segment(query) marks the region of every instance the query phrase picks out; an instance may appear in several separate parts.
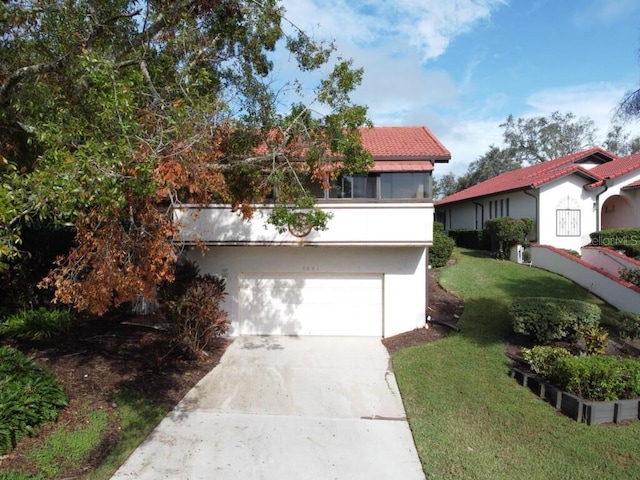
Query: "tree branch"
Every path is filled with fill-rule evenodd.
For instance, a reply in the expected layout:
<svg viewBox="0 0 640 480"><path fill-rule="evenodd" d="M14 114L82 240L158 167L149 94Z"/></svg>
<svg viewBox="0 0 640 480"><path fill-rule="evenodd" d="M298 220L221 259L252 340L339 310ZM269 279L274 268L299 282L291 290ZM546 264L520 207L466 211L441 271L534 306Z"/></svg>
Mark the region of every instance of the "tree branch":
<svg viewBox="0 0 640 480"><path fill-rule="evenodd" d="M58 69L63 64L63 59L58 59L56 62L44 63L22 67L17 70L7 77L0 87L0 105L6 105L8 101L11 90L21 81L26 77L54 71Z"/></svg>
<svg viewBox="0 0 640 480"><path fill-rule="evenodd" d="M11 92L15 86L28 77L58 70L64 65L65 60L91 43L105 30L106 25L114 22L121 18L128 18L140 12L139 10L132 13L113 16L107 20L101 21L95 18L88 38L83 39L64 56L53 61L26 66L19 68L7 77L0 87L0 105L5 106L9 101ZM119 58L123 58L131 52L153 38L160 32L169 25L168 16L175 15L189 8L195 4L195 0L181 0L173 3L168 14L160 13L155 22L136 36L130 44L130 48L124 50ZM120 66L128 66L130 61L123 61Z"/></svg>

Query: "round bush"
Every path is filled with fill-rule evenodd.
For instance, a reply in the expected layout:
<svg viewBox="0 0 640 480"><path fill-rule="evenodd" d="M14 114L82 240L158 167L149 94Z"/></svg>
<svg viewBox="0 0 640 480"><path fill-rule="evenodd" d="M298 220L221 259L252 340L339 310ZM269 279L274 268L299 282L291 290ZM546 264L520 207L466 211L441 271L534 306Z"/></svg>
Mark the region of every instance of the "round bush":
<svg viewBox="0 0 640 480"><path fill-rule="evenodd" d="M434 229L433 245L429 250L429 264L433 267L441 267L446 265L452 254L455 246L454 240L438 230Z"/></svg>
<svg viewBox="0 0 640 480"><path fill-rule="evenodd" d="M530 349L523 347L522 354L523 358L534 372L545 379L550 379L555 374L556 363L558 358L571 356L571 353L566 349L561 347L543 346L536 346Z"/></svg>
<svg viewBox="0 0 640 480"><path fill-rule="evenodd" d="M545 297L523 297L513 301L509 309L509 314L512 320L514 332L531 335L539 342L543 343L555 340L559 340L575 334L580 327L595 327L599 325L601 314L600 308L596 305L586 302L576 300Z"/></svg>

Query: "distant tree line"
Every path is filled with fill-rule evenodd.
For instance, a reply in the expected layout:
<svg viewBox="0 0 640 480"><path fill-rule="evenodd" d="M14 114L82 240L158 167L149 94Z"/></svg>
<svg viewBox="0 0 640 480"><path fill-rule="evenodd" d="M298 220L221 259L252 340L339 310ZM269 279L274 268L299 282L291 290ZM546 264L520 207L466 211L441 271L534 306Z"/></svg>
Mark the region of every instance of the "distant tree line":
<svg viewBox="0 0 640 480"><path fill-rule="evenodd" d="M563 113L556 111L550 115L527 118L515 118L511 114L500 126L503 130L503 146L490 145L488 151L470 164L464 174L459 177L450 172L435 180L435 193L437 198L445 197L501 174L505 172L540 163L584 150L595 145L596 128L593 120L587 117L578 118L572 113ZM633 93L630 98L624 101L621 106L621 112L616 118L609 130L602 147L617 155L625 156L640 151L640 136L632 136L624 130L622 121L627 116L631 116L634 111L640 112L640 90Z"/></svg>

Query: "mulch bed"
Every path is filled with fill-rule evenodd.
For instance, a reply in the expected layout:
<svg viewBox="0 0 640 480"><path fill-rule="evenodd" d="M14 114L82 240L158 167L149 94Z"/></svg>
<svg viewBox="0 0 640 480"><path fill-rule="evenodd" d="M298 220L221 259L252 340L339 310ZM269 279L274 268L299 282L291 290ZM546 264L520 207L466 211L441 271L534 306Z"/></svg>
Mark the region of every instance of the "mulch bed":
<svg viewBox="0 0 640 480"><path fill-rule="evenodd" d="M63 339L52 342L13 343L14 346L52 371L64 386L70 404L61 413L57 424L65 424L70 430L84 425L86 411L100 409L109 412L112 423L103 444L86 462L79 464L71 471L65 471L60 478L70 479L85 478L104 458L108 452L118 442L117 407L114 401L114 392L121 391L143 396L171 410L193 386L217 364L231 340L221 339L208 351L208 355L198 360L185 360L174 353L168 345L166 332L153 328L159 319L151 317L136 317L120 315L106 318L81 320ZM463 307L462 301L439 286L436 271L431 271L429 287L430 314L432 318L455 325ZM383 343L391 354L405 347L437 340L451 333L451 328L429 323L429 328L422 328L384 339ZM14 470L36 473L25 457L26 453L57 425L47 425L34 436L23 439L12 453L0 458L0 472Z"/></svg>
<svg viewBox="0 0 640 480"><path fill-rule="evenodd" d="M69 401L68 405L60 414L57 424L44 426L34 437L24 438L13 452L0 458L0 471L18 470L36 473L24 456L32 447L42 441L46 434L61 423L71 430L84 426L86 411L100 409L108 412L112 421L100 450L93 453L87 461L76 466L73 471L66 471L60 478L85 478L103 459L110 449L117 443L119 436L117 425L117 405L114 401L114 392L118 391L143 396L169 410L178 403L189 390L217 364L230 340L219 338L202 359L188 360L181 358L170 348L166 332L152 327L158 319L150 317L115 316L106 318L81 320L64 338L51 342L11 343L41 365L51 370L63 385Z"/></svg>
<svg viewBox="0 0 640 480"><path fill-rule="evenodd" d="M456 327L459 318L464 308L464 304L461 299L441 287L438 281L438 270L429 270L429 310L428 314L432 319L449 324ZM438 324L428 322L425 328L419 328L394 336L383 339L382 342L385 346L391 355L404 348L438 340L454 332L451 328Z"/></svg>

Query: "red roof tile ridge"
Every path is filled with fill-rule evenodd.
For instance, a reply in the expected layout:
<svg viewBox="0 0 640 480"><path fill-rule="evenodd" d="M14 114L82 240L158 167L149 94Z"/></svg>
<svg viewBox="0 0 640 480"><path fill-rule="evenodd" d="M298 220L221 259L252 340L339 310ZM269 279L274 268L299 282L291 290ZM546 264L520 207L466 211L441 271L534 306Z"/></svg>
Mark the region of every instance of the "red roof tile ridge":
<svg viewBox="0 0 640 480"><path fill-rule="evenodd" d="M602 178L616 178L631 172L640 168L640 153L619 157L614 161L595 167L594 169Z"/></svg>
<svg viewBox="0 0 640 480"><path fill-rule="evenodd" d="M495 194L528 187L537 187L557 178L579 171L597 180L601 178L596 174L592 173L587 169L575 163L576 161L590 156L596 153L600 153L612 159L617 158L612 154L599 147L594 147L567 155L551 160L509 171L481 182L466 189L436 201L436 204L443 204L466 200L473 198Z"/></svg>

